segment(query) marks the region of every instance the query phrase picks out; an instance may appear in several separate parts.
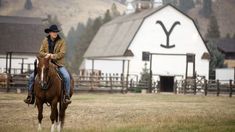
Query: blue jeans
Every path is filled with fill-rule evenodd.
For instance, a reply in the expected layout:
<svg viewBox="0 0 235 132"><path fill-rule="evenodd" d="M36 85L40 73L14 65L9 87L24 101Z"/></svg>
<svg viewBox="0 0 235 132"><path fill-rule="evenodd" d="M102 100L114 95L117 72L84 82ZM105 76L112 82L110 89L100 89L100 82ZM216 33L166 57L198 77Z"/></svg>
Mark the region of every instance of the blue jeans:
<svg viewBox="0 0 235 132"><path fill-rule="evenodd" d="M70 76L68 72L65 67L60 67L59 70L63 77L64 83L66 90L66 95L68 95L69 97L70 93ZM28 86L29 88L29 92L32 93L33 91L32 92L34 81L34 73L30 74Z"/></svg>

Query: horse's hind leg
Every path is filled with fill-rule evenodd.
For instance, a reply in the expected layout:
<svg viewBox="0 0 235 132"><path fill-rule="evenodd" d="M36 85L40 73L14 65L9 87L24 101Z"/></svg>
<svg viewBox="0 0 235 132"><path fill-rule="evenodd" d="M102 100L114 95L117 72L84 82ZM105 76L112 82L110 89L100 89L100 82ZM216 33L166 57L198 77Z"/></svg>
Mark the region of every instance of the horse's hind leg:
<svg viewBox="0 0 235 132"><path fill-rule="evenodd" d="M39 120L38 129L39 131L42 130L41 124L43 117L43 103L37 100L36 103L38 110L38 122Z"/></svg>

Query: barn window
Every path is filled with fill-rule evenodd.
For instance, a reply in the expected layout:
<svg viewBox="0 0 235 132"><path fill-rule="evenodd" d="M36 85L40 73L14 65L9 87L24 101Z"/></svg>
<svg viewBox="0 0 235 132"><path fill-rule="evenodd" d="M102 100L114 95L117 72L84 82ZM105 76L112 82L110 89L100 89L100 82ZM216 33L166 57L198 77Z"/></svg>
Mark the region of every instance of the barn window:
<svg viewBox="0 0 235 132"><path fill-rule="evenodd" d="M148 52L142 52L142 61L149 61L149 57L150 53Z"/></svg>

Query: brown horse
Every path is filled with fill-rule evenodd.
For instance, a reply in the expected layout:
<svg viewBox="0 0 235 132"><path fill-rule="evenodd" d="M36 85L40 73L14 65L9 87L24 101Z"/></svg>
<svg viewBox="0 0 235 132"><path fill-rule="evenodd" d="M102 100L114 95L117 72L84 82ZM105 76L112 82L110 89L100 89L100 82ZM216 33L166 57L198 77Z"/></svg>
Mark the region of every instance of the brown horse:
<svg viewBox="0 0 235 132"><path fill-rule="evenodd" d="M68 105L64 103L64 85L56 69L58 67L52 63L51 62L50 58L42 58L38 57L38 61L39 61L36 68L37 75L35 79L34 87L34 91L36 99L36 105L38 109L38 122L39 120L38 130L41 130L41 124L43 116L43 105L44 103L48 104L51 108L51 113L50 118L52 123L51 130L52 132L57 126L57 130L60 131L63 126L64 122L65 115L65 111ZM71 85L70 96L72 96L73 92L74 81L73 80L71 76ZM59 103L59 111L57 107L57 106Z"/></svg>

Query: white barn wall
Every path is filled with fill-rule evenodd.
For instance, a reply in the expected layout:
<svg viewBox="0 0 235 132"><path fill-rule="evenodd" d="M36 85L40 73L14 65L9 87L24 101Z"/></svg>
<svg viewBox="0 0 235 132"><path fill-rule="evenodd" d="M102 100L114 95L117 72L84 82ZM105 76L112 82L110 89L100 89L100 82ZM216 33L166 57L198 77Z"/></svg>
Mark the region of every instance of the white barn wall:
<svg viewBox="0 0 235 132"><path fill-rule="evenodd" d="M179 54L193 53L196 54L196 68L197 74L206 76L208 79L209 67L209 60L202 60L201 58L204 52L208 52L192 20L188 18L173 8L169 6L146 18L134 39L129 48L134 54L133 58L130 65L130 72L139 73L144 66L144 62L141 61L142 57L142 52L147 51L152 53ZM153 70L153 74L170 75L185 75L186 57L180 56L162 56L158 55L153 57L153 65L152 63ZM175 44L174 48L167 49L160 46L161 43L165 45L166 41L166 36L162 28L159 24L155 24L157 20L161 20L167 28L168 32L175 21L179 21L182 25L176 25L170 36L170 44Z"/></svg>
<svg viewBox="0 0 235 132"><path fill-rule="evenodd" d="M205 76L208 80L209 76L209 60L205 60L201 59L204 52L208 53L207 49L194 24L192 20L187 17L170 6L168 6L163 9L153 14L145 19L143 23L135 37L129 47L129 49L133 52L134 56L129 58L123 57L118 59L130 59L130 69L129 74L135 74L140 75L144 67L144 63L146 63L142 61L142 52L145 51L153 53L176 54L181 54L192 53L196 54L195 59L196 67L196 71L198 75ZM181 75L176 78L181 78L185 76L186 66L186 56L168 56L158 55L153 57L153 65L152 63L153 74L168 76ZM122 61L100 61L95 60L95 69L100 69L104 73L122 73ZM169 30L175 21L179 21L182 25L176 25L170 36L170 45L175 44L175 48L166 49L160 46L160 44L166 44L166 36L162 28L159 24L156 24L157 19L158 20L162 21L166 27L169 32ZM91 69L91 60L85 60L85 69ZM192 75L192 63L189 67L189 75ZM127 61L125 64L125 73L127 73ZM147 62L148 66L149 68L149 62ZM114 59L113 57L109 59Z"/></svg>
<svg viewBox="0 0 235 132"><path fill-rule="evenodd" d="M122 61L116 61L100 60L95 60L94 63L94 69L101 70L103 74L104 73L120 73L118 74L122 73ZM90 60L85 60L85 69L92 69L92 61Z"/></svg>

